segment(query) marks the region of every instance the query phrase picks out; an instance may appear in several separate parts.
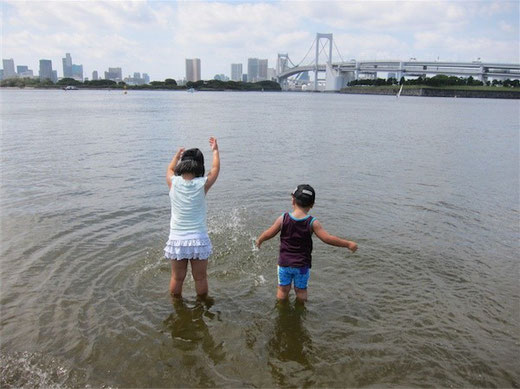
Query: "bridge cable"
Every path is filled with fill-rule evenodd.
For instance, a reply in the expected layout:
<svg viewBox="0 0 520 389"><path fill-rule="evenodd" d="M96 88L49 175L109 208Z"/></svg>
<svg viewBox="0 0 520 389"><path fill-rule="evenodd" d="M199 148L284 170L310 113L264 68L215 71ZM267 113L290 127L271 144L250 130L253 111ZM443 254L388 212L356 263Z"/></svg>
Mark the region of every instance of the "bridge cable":
<svg viewBox="0 0 520 389"><path fill-rule="evenodd" d="M312 43L308 51L301 61L296 65L295 66L294 63L290 62L296 67L297 67L301 65L307 57L309 53L310 53L316 42L316 38L315 38Z"/></svg>
<svg viewBox="0 0 520 389"><path fill-rule="evenodd" d="M322 53L325 48L326 48L326 44L323 44L321 47L321 49L318 54L318 60L319 58L319 57ZM316 58L314 58L309 64L308 66L310 66L314 64L315 64Z"/></svg>
<svg viewBox="0 0 520 389"><path fill-rule="evenodd" d="M335 47L338 54L342 62L345 62L338 48L335 43L335 41L333 41L334 47ZM331 61L332 63L332 58Z"/></svg>
<svg viewBox="0 0 520 389"><path fill-rule="evenodd" d="M287 56L287 60L294 66L292 67L296 67L296 66L292 61L289 56Z"/></svg>
<svg viewBox="0 0 520 389"><path fill-rule="evenodd" d="M318 54L318 60L319 58L319 57L322 53L325 48L326 50L326 43L323 43L321 47L321 49ZM332 63L332 59L330 57L330 59Z"/></svg>

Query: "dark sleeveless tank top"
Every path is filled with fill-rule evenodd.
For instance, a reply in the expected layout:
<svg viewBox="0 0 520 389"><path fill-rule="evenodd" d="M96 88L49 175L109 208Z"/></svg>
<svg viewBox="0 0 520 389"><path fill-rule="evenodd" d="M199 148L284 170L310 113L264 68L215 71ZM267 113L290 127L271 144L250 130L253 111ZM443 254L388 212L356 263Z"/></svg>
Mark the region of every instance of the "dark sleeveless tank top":
<svg viewBox="0 0 520 389"><path fill-rule="evenodd" d="M280 249L278 265L284 267L311 267L313 243L312 240L312 222L316 219L309 215L302 219L296 219L290 216L289 213L283 213L282 226L280 236Z"/></svg>

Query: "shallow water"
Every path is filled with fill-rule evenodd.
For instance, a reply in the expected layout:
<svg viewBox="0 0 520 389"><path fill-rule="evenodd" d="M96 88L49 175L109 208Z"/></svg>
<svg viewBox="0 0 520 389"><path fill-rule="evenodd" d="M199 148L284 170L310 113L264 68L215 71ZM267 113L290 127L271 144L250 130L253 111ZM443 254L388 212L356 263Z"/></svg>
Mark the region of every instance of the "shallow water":
<svg viewBox="0 0 520 389"><path fill-rule="evenodd" d="M519 102L510 100L458 99L282 93L151 92L2 90L1 177L1 387L99 387L352 387L375 386L451 387L520 387L520 329L519 242ZM169 206L164 175L167 163L178 146L200 147L210 159L208 136L218 137L222 161L221 177L208 196L209 228L215 251L208 266L212 299L207 305L196 302L192 279L186 280L183 303L173 305L168 296L169 264L161 255L168 234ZM307 305L275 304L277 239L265 243L260 251L252 249L254 238L290 207L290 192L298 183L310 183L318 192L313 213L329 232L357 241L361 249L355 254L316 242Z"/></svg>

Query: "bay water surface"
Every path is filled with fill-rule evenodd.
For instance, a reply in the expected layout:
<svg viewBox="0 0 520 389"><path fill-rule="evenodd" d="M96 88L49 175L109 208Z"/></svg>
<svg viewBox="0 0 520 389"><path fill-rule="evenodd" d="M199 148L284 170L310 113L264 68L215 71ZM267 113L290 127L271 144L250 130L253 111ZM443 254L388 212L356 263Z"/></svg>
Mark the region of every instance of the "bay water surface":
<svg viewBox="0 0 520 389"><path fill-rule="evenodd" d="M1 316L0 321L1 387L10 387L520 387L519 184L519 101L507 100L425 98L301 93L161 92L1 90ZM162 251L168 236L170 209L164 172L177 147L198 147L205 153L207 172L212 164L208 136L218 137L221 157L221 175L207 196L209 233L215 249L208 268L211 302L197 303L192 278L186 279L183 302L173 303L168 294L170 266ZM316 205L311 212L330 233L356 241L360 248L356 254L315 241L307 305L276 304L277 237L255 250L253 240L283 212L291 210L291 191L300 183L310 183L317 191Z"/></svg>

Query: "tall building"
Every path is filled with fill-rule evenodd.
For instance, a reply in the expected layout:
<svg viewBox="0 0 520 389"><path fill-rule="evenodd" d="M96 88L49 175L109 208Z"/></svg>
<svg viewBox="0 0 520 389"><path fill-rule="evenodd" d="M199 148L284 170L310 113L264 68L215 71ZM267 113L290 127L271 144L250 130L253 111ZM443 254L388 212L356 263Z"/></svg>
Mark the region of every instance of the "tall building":
<svg viewBox="0 0 520 389"><path fill-rule="evenodd" d="M71 68L72 74L71 72L71 77L78 81L83 81L83 66L81 65L77 65L73 64Z"/></svg>
<svg viewBox="0 0 520 389"><path fill-rule="evenodd" d="M146 74L144 73L143 72L143 78L139 72L134 72L133 77L129 75L128 77L123 80L126 84L133 85L140 85L147 84L149 81L149 76L147 80L145 78Z"/></svg>
<svg viewBox="0 0 520 389"><path fill-rule="evenodd" d="M118 68L109 68L108 72L105 72L105 79L110 80L112 80L118 82L122 81L122 70L119 66Z"/></svg>
<svg viewBox="0 0 520 389"><path fill-rule="evenodd" d="M66 57L64 58L62 58L63 70L63 77L66 78L72 78L72 59L70 53L66 53Z"/></svg>
<svg viewBox="0 0 520 389"><path fill-rule="evenodd" d="M231 80L234 81L242 81L242 73L243 75L242 64L240 63L238 64L231 64Z"/></svg>
<svg viewBox="0 0 520 389"><path fill-rule="evenodd" d="M147 73L143 73L142 77L144 81L145 84L149 84L150 82L150 78L148 74Z"/></svg>
<svg viewBox="0 0 520 389"><path fill-rule="evenodd" d="M186 59L186 80L189 81L195 82L201 80L201 62L199 58L195 58L191 59Z"/></svg>
<svg viewBox="0 0 520 389"><path fill-rule="evenodd" d="M3 59L3 71L4 69L3 79L6 79L16 77L17 75L15 71L14 60L12 59Z"/></svg>
<svg viewBox="0 0 520 389"><path fill-rule="evenodd" d="M268 76L267 78L268 60L266 59L259 59L258 62L258 81L265 80L267 80Z"/></svg>
<svg viewBox="0 0 520 389"><path fill-rule="evenodd" d="M258 81L259 62L258 58L249 58L248 61L248 71L247 76L248 82L254 82Z"/></svg>
<svg viewBox="0 0 520 389"><path fill-rule="evenodd" d="M40 81L43 81L47 79L52 81L53 77L52 61L51 60L41 59L39 62L39 75Z"/></svg>
<svg viewBox="0 0 520 389"><path fill-rule="evenodd" d="M96 70L95 69L92 73L92 80L98 80L98 71Z"/></svg>
<svg viewBox="0 0 520 389"><path fill-rule="evenodd" d="M54 83L56 83L58 80L57 70L52 70L52 74L51 81Z"/></svg>
<svg viewBox="0 0 520 389"><path fill-rule="evenodd" d="M82 65L77 65L72 63L72 59L70 53L66 53L66 57L62 58L63 68L63 77L66 78L72 78L78 81L83 81L83 69Z"/></svg>
<svg viewBox="0 0 520 389"><path fill-rule="evenodd" d="M32 78L33 76L33 71L28 68L28 66L16 66L18 77L25 78Z"/></svg>
<svg viewBox="0 0 520 389"><path fill-rule="evenodd" d="M273 68L268 68L267 71L267 80L273 81L276 80L276 70Z"/></svg>

